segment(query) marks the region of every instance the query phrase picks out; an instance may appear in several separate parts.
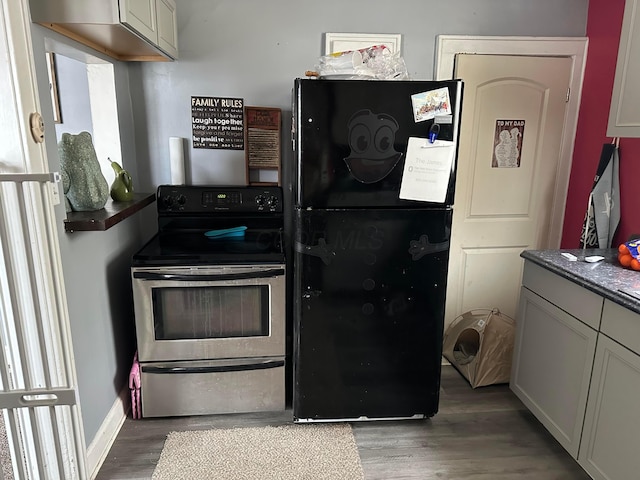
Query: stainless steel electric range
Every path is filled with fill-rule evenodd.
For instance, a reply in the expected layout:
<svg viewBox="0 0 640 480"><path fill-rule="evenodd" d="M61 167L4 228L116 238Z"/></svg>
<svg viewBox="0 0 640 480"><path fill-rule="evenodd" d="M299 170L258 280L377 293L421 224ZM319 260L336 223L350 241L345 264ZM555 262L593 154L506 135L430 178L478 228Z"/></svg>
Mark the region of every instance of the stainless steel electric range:
<svg viewBox="0 0 640 480"><path fill-rule="evenodd" d="M279 187L193 186L161 185L157 192L158 232L133 258L131 268L138 352L141 373L142 415L148 417L285 410L285 306L286 300L282 192Z"/></svg>

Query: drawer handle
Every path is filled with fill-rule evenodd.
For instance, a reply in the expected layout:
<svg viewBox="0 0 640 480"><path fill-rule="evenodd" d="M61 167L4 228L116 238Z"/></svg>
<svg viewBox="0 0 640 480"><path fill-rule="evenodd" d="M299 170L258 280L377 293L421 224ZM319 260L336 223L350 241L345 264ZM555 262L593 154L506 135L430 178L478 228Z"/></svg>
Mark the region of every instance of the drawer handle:
<svg viewBox="0 0 640 480"><path fill-rule="evenodd" d="M213 274L209 275L170 274L166 274L151 272L134 272L132 278L144 280L183 281L217 281L240 280L248 280L262 278L268 278L281 276L285 274L285 270L280 268L254 272L249 272L222 274L217 275Z"/></svg>
<svg viewBox="0 0 640 480"><path fill-rule="evenodd" d="M157 374L172 374L179 373L183 374L198 373L214 373L231 372L257 370L283 367L285 363L284 360L278 360L276 361L272 361L231 365L202 366L186 367L154 366L141 366L141 372Z"/></svg>

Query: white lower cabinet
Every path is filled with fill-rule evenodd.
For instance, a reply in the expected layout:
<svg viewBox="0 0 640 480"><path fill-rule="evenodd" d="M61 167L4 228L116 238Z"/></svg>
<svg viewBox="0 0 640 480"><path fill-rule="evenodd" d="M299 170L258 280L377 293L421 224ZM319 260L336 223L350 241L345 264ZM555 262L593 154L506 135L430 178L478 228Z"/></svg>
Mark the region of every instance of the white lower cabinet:
<svg viewBox="0 0 640 480"><path fill-rule="evenodd" d="M598 340L590 391L578 461L583 468L596 480L627 480L640 477L640 356L600 333Z"/></svg>
<svg viewBox="0 0 640 480"><path fill-rule="evenodd" d="M518 316L516 320L516 337L510 386L514 392L558 441L595 480L628 480L640 478L640 315L579 285L526 260Z"/></svg>
<svg viewBox="0 0 640 480"><path fill-rule="evenodd" d="M511 389L568 452L577 459L596 343L597 332L593 329L523 286L521 293L510 385Z"/></svg>

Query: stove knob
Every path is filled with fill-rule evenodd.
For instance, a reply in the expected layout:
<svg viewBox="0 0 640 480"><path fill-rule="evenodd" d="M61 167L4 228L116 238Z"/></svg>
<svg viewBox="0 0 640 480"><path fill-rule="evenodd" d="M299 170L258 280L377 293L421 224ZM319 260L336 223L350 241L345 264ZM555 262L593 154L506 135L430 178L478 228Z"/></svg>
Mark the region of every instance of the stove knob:
<svg viewBox="0 0 640 480"><path fill-rule="evenodd" d="M177 200L177 203L181 206L185 205L187 199L186 199L185 195L180 195Z"/></svg>
<svg viewBox="0 0 640 480"><path fill-rule="evenodd" d="M270 207L277 207L278 203L278 198L275 196L270 196L267 201L267 205Z"/></svg>
<svg viewBox="0 0 640 480"><path fill-rule="evenodd" d="M173 197L169 196L166 196L162 198L162 204L166 209L170 209L174 202L174 201Z"/></svg>
<svg viewBox="0 0 640 480"><path fill-rule="evenodd" d="M259 207L263 207L265 205L266 201L264 197L265 196L259 195L255 198L256 203Z"/></svg>

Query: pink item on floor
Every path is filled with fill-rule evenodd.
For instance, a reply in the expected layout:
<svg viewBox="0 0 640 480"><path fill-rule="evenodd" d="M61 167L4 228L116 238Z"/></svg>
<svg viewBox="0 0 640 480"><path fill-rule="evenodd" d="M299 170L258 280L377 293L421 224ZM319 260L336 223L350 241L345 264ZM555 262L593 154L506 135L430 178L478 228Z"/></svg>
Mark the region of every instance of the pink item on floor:
<svg viewBox="0 0 640 480"><path fill-rule="evenodd" d="M129 386L131 393L131 400L132 416L134 419L138 419L142 418L141 401L141 389L140 368L137 353L136 351L129 377Z"/></svg>

